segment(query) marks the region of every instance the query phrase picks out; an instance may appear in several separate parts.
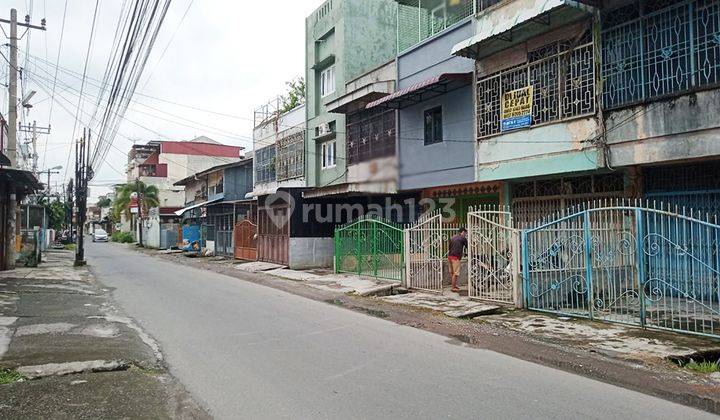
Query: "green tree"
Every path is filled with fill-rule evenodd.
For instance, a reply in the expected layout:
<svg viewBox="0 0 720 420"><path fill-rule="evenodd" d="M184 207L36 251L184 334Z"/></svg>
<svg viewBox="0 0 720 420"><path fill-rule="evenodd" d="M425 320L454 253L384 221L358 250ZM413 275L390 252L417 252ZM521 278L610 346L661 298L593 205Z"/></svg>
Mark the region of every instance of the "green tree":
<svg viewBox="0 0 720 420"><path fill-rule="evenodd" d="M282 96L282 106L278 113L282 114L291 110L305 102L306 88L304 77L299 77L285 83L288 87L288 92Z"/></svg>
<svg viewBox="0 0 720 420"><path fill-rule="evenodd" d="M57 231L62 230L63 223L66 221L66 206L63 202L57 201L43 203L48 216L49 227Z"/></svg>
<svg viewBox="0 0 720 420"><path fill-rule="evenodd" d="M127 219L131 218L130 206L132 201L132 196L137 196L139 205L143 215L147 215L150 208L159 207L159 192L156 186L151 185L147 185L141 181L135 181L116 187L116 198L112 205L114 217L119 220L121 215L125 215Z"/></svg>
<svg viewBox="0 0 720 420"><path fill-rule="evenodd" d="M98 201L97 206L101 208L107 208L111 207L113 203L111 199L106 196L101 196Z"/></svg>

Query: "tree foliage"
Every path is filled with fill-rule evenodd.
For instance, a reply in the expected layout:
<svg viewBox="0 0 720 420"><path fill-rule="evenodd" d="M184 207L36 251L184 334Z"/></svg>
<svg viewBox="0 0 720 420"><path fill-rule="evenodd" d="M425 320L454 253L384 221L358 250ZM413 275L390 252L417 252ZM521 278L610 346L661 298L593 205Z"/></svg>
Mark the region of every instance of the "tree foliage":
<svg viewBox="0 0 720 420"><path fill-rule="evenodd" d="M288 90L286 94L282 96L282 106L280 110L278 110L279 114L283 114L291 110L305 102L306 92L306 85L304 77L299 77L285 83L287 84Z"/></svg>
<svg viewBox="0 0 720 420"><path fill-rule="evenodd" d="M159 207L159 192L156 186L151 185L147 185L141 181L135 181L116 187L116 198L113 204L112 211L114 219L119 220L121 215L125 215L127 219L131 219L131 214L130 207L134 197L139 197L138 200L143 215L147 215L150 208Z"/></svg>
<svg viewBox="0 0 720 420"><path fill-rule="evenodd" d="M66 213L67 209L65 204L59 201L53 201L44 203L48 217L48 221L49 227L57 231L62 230L63 225L66 220Z"/></svg>
<svg viewBox="0 0 720 420"><path fill-rule="evenodd" d="M97 206L101 208L107 208L111 207L113 203L112 201L109 197L105 196L101 196L98 201Z"/></svg>

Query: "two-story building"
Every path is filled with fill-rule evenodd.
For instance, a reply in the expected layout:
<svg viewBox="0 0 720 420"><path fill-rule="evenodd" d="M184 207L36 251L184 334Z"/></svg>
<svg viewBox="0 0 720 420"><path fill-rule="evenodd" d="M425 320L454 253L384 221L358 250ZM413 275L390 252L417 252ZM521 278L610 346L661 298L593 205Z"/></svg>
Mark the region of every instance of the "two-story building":
<svg viewBox="0 0 720 420"><path fill-rule="evenodd" d="M220 165L193 174L173 184L177 187L185 187L185 207L175 212L175 216L182 216L184 225L195 225L202 233L201 238L208 249L216 254L228 256L234 255L234 242L233 233L238 222L248 219L254 221L257 211L254 199L246 197L252 192L253 182L253 157L247 157L239 161Z"/></svg>
<svg viewBox="0 0 720 420"><path fill-rule="evenodd" d="M715 158L720 154L717 138L719 125L717 92L720 46L716 41L720 18L718 1L609 1L519 0L498 2L474 16L473 35L453 46L454 54L475 59L476 180L506 182L506 203L511 205L516 222L526 226L551 213L591 200L627 197L642 197L714 213L719 209Z"/></svg>
<svg viewBox="0 0 720 420"><path fill-rule="evenodd" d="M202 136L189 141L152 141L142 145L140 144L133 145L128 155L127 178L128 182L138 180L148 185L153 185L158 188L160 205L158 212L161 223L168 222L177 218L174 212L184 207L185 203L185 195L182 186L174 186L175 182L214 166L235 162L241 159L241 154L243 147L224 145L206 137ZM122 230L135 230L135 222L122 219Z"/></svg>

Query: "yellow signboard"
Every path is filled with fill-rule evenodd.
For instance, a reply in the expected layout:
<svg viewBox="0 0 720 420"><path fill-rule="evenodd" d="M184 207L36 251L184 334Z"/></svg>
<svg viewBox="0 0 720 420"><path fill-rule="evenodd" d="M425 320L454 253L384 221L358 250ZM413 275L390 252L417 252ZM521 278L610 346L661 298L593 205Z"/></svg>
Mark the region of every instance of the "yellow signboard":
<svg viewBox="0 0 720 420"><path fill-rule="evenodd" d="M501 108L501 130L506 131L529 126L532 124L533 86L528 86L523 88L503 93Z"/></svg>

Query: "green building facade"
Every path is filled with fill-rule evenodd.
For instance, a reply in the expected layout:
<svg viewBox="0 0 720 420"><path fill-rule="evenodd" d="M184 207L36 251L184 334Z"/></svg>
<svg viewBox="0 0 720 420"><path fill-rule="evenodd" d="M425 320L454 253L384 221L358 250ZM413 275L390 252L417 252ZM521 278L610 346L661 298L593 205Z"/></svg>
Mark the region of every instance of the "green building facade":
<svg viewBox="0 0 720 420"><path fill-rule="evenodd" d="M306 80L307 86L306 99L307 107L306 164L307 186L316 188L345 183L347 173L345 115L326 112L325 105L346 93L345 83L394 59L396 55L397 35L396 23L397 3L391 0L328 0L306 18Z"/></svg>

